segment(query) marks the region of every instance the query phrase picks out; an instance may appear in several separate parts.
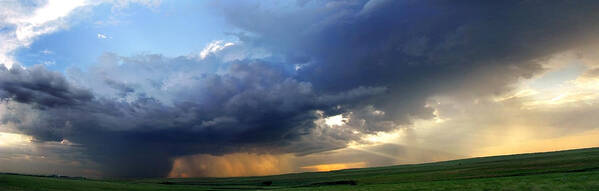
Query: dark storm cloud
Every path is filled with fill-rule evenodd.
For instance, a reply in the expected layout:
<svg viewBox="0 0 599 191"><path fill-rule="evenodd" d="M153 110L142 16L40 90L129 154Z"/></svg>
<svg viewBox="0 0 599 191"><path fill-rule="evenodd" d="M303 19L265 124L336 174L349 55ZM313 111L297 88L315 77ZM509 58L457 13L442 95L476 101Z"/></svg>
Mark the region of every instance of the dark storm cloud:
<svg viewBox="0 0 599 191"><path fill-rule="evenodd" d="M406 121L409 115L420 117L430 117L430 110L424 107L424 100L432 94L450 93L460 97L469 98L499 94L508 90L511 83L523 78L528 78L543 69L535 60L573 47L595 36L598 30L595 10L599 4L592 1L554 1L550 2L528 1L495 1L489 2L457 1L391 1L377 0L368 2L352 1L338 1L326 2L320 8L292 14L260 9L251 9L247 11L234 11L252 5L231 5L223 11L230 22L252 33L246 41L267 44L303 65L297 78L314 84L315 91L331 92L345 90L359 86L383 86L389 88L389 93L368 102L385 111L397 121Z"/></svg>
<svg viewBox="0 0 599 191"><path fill-rule="evenodd" d="M4 100L9 99L19 102L32 104L41 108L74 105L83 103L92 99L93 95L87 90L71 86L67 82L61 74L55 72L51 72L40 66L35 66L27 69L23 69L19 66L15 66L8 70L4 65L0 65L0 99Z"/></svg>
<svg viewBox="0 0 599 191"><path fill-rule="evenodd" d="M74 69L68 72L70 83L59 74L45 70L40 66L24 69L0 69L0 95L14 104L2 117L3 123L10 124L42 141L57 141L66 139L81 146L94 161L99 163L106 176L166 176L175 157L201 153L218 155L235 152L271 152L304 154L342 148L352 141L359 141L360 135L392 130L414 118L433 118L432 109L424 105L430 96L445 94L465 99L498 94L509 90L509 85L523 78L529 78L543 69L537 60L570 48L597 34L599 4L592 1L560 1L550 2L528 1L369 1L338 1L324 2L310 1L298 12L264 10L258 5L235 2L236 5L223 5L223 11L229 22L246 31L238 34L240 44L230 48L265 49L272 53L272 58L251 58L223 61L212 55L203 60L192 57L165 58L159 55L145 55L126 57L108 54L100 58L99 64L85 72ZM352 116L344 128L330 128L313 121L336 114Z"/></svg>
<svg viewBox="0 0 599 191"><path fill-rule="evenodd" d="M358 87L349 91L328 95L319 95L312 92L311 84L298 81L290 77L283 67L268 64L257 61L243 61L231 63L226 74L195 74L199 71L188 69L186 65L201 64L203 62L182 62L182 58L169 59L154 55L149 55L141 59L121 58L126 61L121 67L128 68L130 73L114 73L122 68L100 67L92 70L85 76L90 79L112 79L100 81L104 86L95 86L96 89L116 89L111 95L100 92L94 92L99 95L96 99L41 110L24 101L14 98L15 103L3 117L3 122L17 124L17 129L33 136L40 141L60 141L64 139L81 145L94 161L100 164L104 173L109 176L162 176L169 172L172 158L179 156L199 153L222 154L241 151L256 152L311 152L315 149L328 150L342 147L339 143L324 143L312 148L301 148L294 141L299 141L302 136L310 134L314 126L313 121L318 118L317 109L331 107L338 104L355 101L384 92L384 88L368 87ZM152 73L158 68L147 67L164 64L173 69L162 68L166 75L133 75ZM132 85L117 83L118 77L111 75L128 76L140 76L128 80ZM165 95L154 94L155 98L151 97L152 89L163 89L168 87ZM182 81L176 76L191 76ZM72 74L74 78L83 77ZM63 84L68 87L73 85Z"/></svg>

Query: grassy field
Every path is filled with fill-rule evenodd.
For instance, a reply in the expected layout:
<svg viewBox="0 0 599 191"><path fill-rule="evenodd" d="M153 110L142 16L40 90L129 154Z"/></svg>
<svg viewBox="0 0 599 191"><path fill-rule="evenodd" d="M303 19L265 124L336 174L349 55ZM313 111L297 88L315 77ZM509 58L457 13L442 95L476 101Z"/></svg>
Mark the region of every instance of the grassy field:
<svg viewBox="0 0 599 191"><path fill-rule="evenodd" d="M112 190L162 190L166 191L175 190L482 190L599 190L599 148L582 149L554 152L475 158L433 163L344 170L327 172L316 172L257 177L223 178L154 179L122 180L97 180L28 176L20 175L0 174L0 190L79 191Z"/></svg>

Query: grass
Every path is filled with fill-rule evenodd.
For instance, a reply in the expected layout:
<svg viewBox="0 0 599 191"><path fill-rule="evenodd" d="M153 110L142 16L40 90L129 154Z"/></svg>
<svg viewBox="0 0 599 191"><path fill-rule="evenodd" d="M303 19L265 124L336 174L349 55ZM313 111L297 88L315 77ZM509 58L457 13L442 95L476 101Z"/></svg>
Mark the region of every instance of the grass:
<svg viewBox="0 0 599 191"><path fill-rule="evenodd" d="M123 180L99 180L46 177L19 175L0 174L0 190L71 191L120 190L162 190L166 191L177 190L352 190L502 190L599 190L599 148L585 149L540 153L475 158L433 163L343 170L338 171L301 173L256 177L222 178L151 179Z"/></svg>

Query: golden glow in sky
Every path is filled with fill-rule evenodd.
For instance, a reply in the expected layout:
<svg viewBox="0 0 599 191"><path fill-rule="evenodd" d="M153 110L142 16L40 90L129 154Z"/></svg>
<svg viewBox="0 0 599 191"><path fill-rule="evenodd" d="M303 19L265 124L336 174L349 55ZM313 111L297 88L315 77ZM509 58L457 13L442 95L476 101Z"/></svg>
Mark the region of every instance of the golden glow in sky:
<svg viewBox="0 0 599 191"><path fill-rule="evenodd" d="M345 169L356 168L362 168L366 167L366 163L364 162L355 162L353 163L341 163L323 164L315 165L300 167L308 171L329 171Z"/></svg>
<svg viewBox="0 0 599 191"><path fill-rule="evenodd" d="M13 146L26 145L31 143L32 139L32 137L30 136L20 134L8 133L0 132L0 147L8 147Z"/></svg>

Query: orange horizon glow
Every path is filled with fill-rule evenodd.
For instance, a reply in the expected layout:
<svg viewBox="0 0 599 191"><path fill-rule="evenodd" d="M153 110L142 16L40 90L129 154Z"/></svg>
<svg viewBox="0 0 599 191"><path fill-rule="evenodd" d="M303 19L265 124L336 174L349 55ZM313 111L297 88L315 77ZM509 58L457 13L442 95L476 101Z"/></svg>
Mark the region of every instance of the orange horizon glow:
<svg viewBox="0 0 599 191"><path fill-rule="evenodd" d="M301 169L312 171L320 172L331 171L347 169L358 168L363 168L367 166L365 162L355 162L351 163L339 163L323 164L307 166L301 167Z"/></svg>

